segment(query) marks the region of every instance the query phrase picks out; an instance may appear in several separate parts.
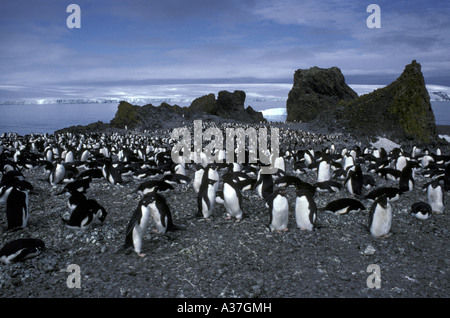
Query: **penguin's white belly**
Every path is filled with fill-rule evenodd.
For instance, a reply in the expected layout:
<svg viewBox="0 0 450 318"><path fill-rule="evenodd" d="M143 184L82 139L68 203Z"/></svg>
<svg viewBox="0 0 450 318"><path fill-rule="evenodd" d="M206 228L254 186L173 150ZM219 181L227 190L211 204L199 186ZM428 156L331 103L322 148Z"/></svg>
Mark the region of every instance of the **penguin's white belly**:
<svg viewBox="0 0 450 318"><path fill-rule="evenodd" d="M283 197L279 198L276 198L273 203L272 214L272 221L270 225L271 230L274 231L281 231L286 229L288 225L288 211L289 209L288 202L287 198Z"/></svg>
<svg viewBox="0 0 450 318"><path fill-rule="evenodd" d="M224 198L224 204L228 214L231 216L235 217L238 219L242 218L242 212L241 208L239 204L239 200L234 189L232 187L225 183L224 186L223 192Z"/></svg>
<svg viewBox="0 0 450 318"><path fill-rule="evenodd" d="M378 237L388 235L391 228L392 218L392 209L390 205L388 205L385 210L378 205L377 206L374 213L372 223L370 228L370 232L375 236Z"/></svg>
<svg viewBox="0 0 450 318"><path fill-rule="evenodd" d="M209 187L208 185L208 193L207 193L210 206L209 211L206 205L206 209L205 207L204 211L208 210L207 211L207 215L205 215L205 219L206 218L210 217L213 211L214 206L216 197L216 191L215 187L210 185Z"/></svg>
<svg viewBox="0 0 450 318"><path fill-rule="evenodd" d="M154 202L148 205L148 208L149 206L151 216L154 222L159 233L165 233L166 229L166 225L165 227L162 223L161 215L158 211L156 207L156 202ZM167 226L167 216L165 219L165 223Z"/></svg>
<svg viewBox="0 0 450 318"><path fill-rule="evenodd" d="M133 229L132 236L134 248L137 253L140 253L142 248L142 238L145 231L148 225L148 224L150 217L150 212L148 208L144 206L141 207L142 215L141 222L140 224L136 224Z"/></svg>
<svg viewBox="0 0 450 318"><path fill-rule="evenodd" d="M417 218L423 220L425 220L429 218L430 216L430 215L426 213L427 214L424 214L420 212L412 214Z"/></svg>
<svg viewBox="0 0 450 318"><path fill-rule="evenodd" d="M437 190L432 189L428 191L428 202L432 209L432 212L437 213L443 213L444 211L444 206L442 196L442 192Z"/></svg>
<svg viewBox="0 0 450 318"><path fill-rule="evenodd" d="M203 175L204 171L205 170L200 169L195 172L193 186L195 193L198 193L200 188Z"/></svg>
<svg viewBox="0 0 450 318"><path fill-rule="evenodd" d="M310 210L309 203L306 197L304 196L302 197L297 197L296 202L295 212L295 216L296 222L299 228L309 230L311 231L313 229L313 225L310 220L309 218Z"/></svg>

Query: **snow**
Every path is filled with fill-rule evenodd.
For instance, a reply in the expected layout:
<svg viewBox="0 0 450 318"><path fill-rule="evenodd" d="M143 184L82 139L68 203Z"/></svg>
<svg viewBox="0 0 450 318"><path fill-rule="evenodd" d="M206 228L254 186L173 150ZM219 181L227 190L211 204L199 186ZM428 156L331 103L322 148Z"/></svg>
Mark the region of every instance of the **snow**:
<svg viewBox="0 0 450 318"><path fill-rule="evenodd" d="M386 138L382 137L378 137L378 141L374 143L370 144L375 148L379 148L377 149L383 148L388 152L392 151L395 148L399 148L400 146L401 145L397 144L390 140Z"/></svg>

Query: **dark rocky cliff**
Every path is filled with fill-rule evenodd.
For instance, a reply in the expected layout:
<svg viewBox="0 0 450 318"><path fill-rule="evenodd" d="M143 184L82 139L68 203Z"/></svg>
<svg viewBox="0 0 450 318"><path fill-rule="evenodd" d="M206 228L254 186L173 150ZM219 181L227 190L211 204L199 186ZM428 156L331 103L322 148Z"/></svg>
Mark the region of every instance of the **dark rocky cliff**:
<svg viewBox="0 0 450 318"><path fill-rule="evenodd" d="M362 96L355 100L342 103L342 107L339 111L337 118L347 129L367 134L380 135L395 139L403 140L405 139L423 143L433 142L437 139L436 127L434 114L431 107L430 99L421 70L421 65L414 60L412 63L406 66L402 74L393 82L389 85L383 88Z"/></svg>
<svg viewBox="0 0 450 318"><path fill-rule="evenodd" d="M295 71L293 87L289 93L287 104L287 121L296 121L309 122L315 119L323 112L333 111L338 103L342 100L351 100L358 97L357 93L352 90L345 82L345 79L339 68L335 67L327 69L313 67L305 70L301 69Z"/></svg>

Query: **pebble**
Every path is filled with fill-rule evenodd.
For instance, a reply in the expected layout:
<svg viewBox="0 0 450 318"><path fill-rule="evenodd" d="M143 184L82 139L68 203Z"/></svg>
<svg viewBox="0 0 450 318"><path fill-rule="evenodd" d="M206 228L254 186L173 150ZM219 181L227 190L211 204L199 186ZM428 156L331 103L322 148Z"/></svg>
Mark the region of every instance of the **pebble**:
<svg viewBox="0 0 450 318"><path fill-rule="evenodd" d="M375 254L376 250L372 245L368 245L364 251L363 254L369 256L367 255L371 255Z"/></svg>

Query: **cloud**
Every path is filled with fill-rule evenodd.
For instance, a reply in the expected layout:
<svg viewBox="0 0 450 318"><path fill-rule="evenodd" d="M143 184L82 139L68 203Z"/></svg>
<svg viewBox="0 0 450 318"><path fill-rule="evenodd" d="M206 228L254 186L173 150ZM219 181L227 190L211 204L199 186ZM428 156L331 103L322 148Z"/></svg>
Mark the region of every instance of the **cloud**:
<svg viewBox="0 0 450 318"><path fill-rule="evenodd" d="M1 21L0 74L1 93L17 93L17 87L27 87L29 94L41 91L49 94L59 90L65 94L75 94L89 91L88 83L95 87L117 83L139 84L149 80L193 81L221 79L252 78L259 80L290 80L297 68L339 66L344 74L354 76L364 75L371 80L381 74L392 76L400 74L404 67L414 59L421 63L424 75L448 77L450 67L448 57L449 38L446 32L450 28L449 3L439 2L433 6L424 1L377 1L381 8L382 29L370 29L366 27L367 4L354 1L240 0L223 0L107 1L93 1L78 0L82 13L82 29L70 30L66 27L66 3L51 1L4 1L0 3L0 11L4 17Z"/></svg>

